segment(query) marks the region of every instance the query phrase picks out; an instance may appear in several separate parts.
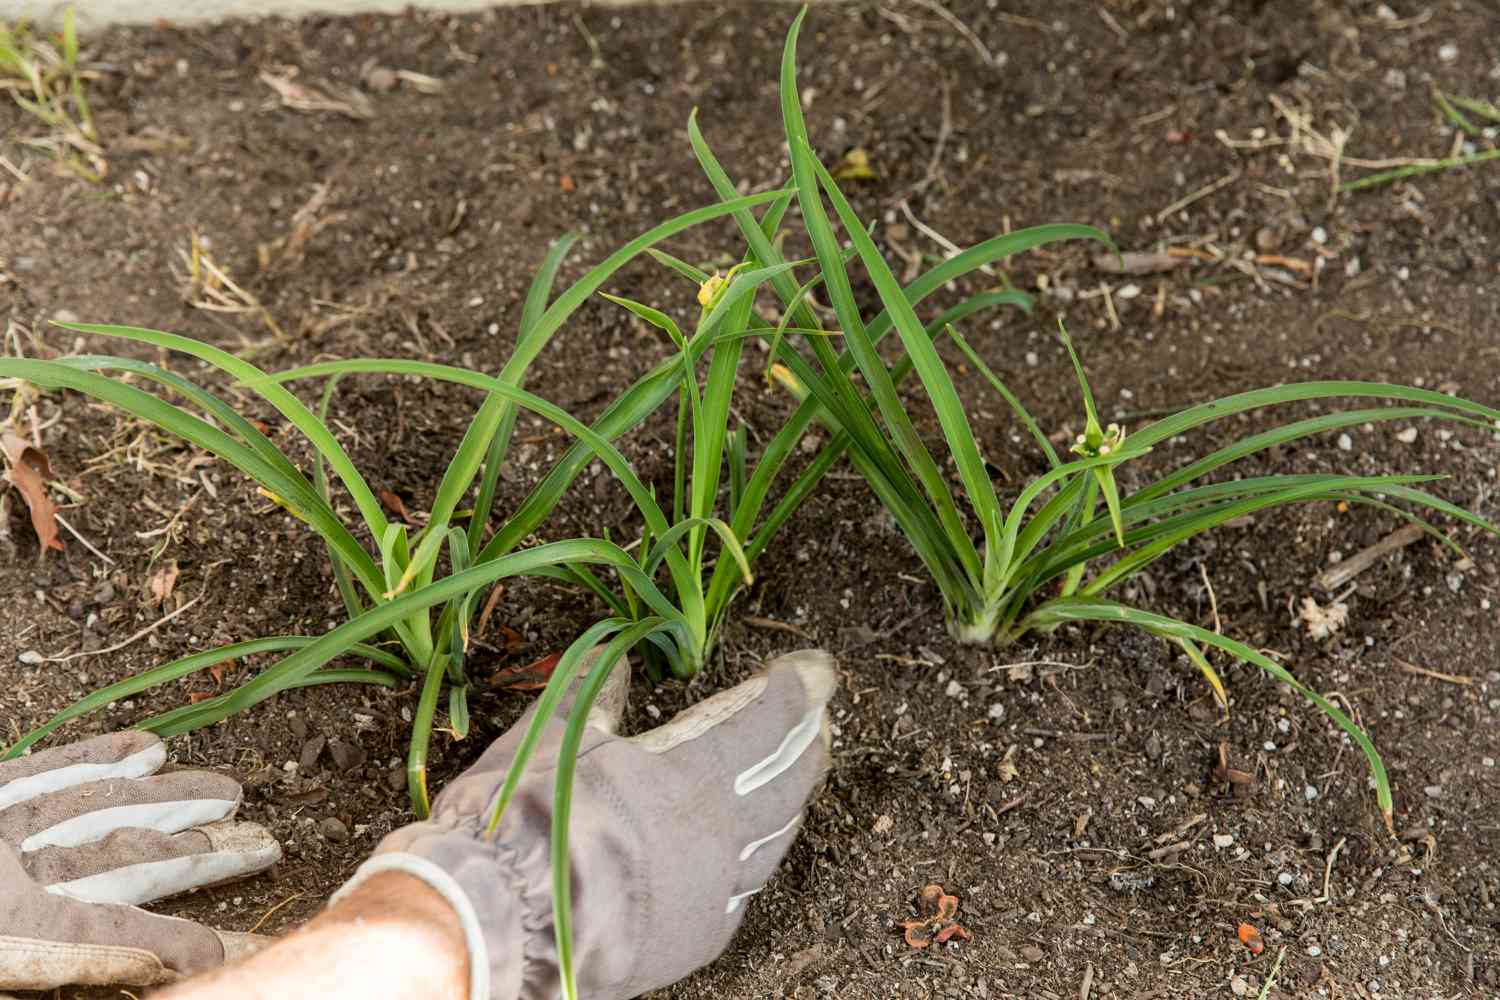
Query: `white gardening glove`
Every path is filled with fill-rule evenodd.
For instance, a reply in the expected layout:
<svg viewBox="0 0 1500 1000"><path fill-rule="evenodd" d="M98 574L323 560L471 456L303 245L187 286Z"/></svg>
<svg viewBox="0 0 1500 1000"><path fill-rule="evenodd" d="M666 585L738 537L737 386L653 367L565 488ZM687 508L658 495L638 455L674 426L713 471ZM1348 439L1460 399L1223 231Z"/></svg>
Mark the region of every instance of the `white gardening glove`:
<svg viewBox="0 0 1500 1000"><path fill-rule="evenodd" d="M49 989L68 984L154 985L209 968L255 950L265 938L217 931L187 920L149 914L135 906L187 890L238 878L267 868L281 858L280 847L267 831L252 823L229 822L243 798L240 784L226 775L192 770L155 774L166 761L166 746L153 734L125 731L0 762L0 989Z"/></svg>
<svg viewBox="0 0 1500 1000"><path fill-rule="evenodd" d="M630 739L613 735L624 705L629 673L622 660L598 701L579 753L573 793L570 834L575 967L580 996L586 1000L623 1000L678 980L721 954L743 918L748 898L765 886L797 833L806 803L829 766L825 705L837 684L830 656L818 650L779 657L762 673L689 709L665 725ZM492 840L483 831L515 750L532 716L528 713L436 798L432 818L391 833L343 891L378 872L396 870L422 878L449 901L464 928L469 954L471 1000L554 1000L561 991L554 935L549 854L554 768L567 705L553 720Z"/></svg>

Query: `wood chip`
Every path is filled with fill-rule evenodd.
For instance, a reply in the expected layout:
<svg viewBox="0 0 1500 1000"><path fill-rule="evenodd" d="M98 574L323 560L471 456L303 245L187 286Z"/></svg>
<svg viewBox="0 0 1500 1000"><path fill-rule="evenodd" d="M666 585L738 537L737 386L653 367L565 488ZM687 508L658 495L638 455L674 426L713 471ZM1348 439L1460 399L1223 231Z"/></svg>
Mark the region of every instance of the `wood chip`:
<svg viewBox="0 0 1500 1000"><path fill-rule="evenodd" d="M1326 592L1336 591L1384 557L1413 543L1425 533L1421 525L1407 524L1384 538L1323 571L1314 580L1315 585Z"/></svg>

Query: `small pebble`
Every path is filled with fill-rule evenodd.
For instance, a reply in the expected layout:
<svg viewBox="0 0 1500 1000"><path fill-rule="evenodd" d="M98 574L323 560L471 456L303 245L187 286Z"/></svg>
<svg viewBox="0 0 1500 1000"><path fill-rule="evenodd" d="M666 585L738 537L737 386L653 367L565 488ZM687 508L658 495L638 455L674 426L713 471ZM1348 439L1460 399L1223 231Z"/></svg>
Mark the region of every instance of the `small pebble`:
<svg viewBox="0 0 1500 1000"><path fill-rule="evenodd" d="M1234 837L1229 834L1215 834L1213 837L1214 846L1218 849L1224 849L1230 847L1234 842Z"/></svg>
<svg viewBox="0 0 1500 1000"><path fill-rule="evenodd" d="M1311 957L1319 957L1322 953L1322 949L1316 945L1312 945L1307 948L1307 954Z"/></svg>
<svg viewBox="0 0 1500 1000"><path fill-rule="evenodd" d="M1446 62L1452 62L1457 59L1459 52L1458 47L1452 43L1448 43L1441 46L1438 51L1438 56L1441 61Z"/></svg>
<svg viewBox="0 0 1500 1000"><path fill-rule="evenodd" d="M288 760L282 765L282 769L288 774L295 773L298 768L298 762L293 760Z"/></svg>
<svg viewBox="0 0 1500 1000"><path fill-rule="evenodd" d="M962 686L957 680L950 680L945 690L946 697L955 698L960 696L965 692Z"/></svg>
<svg viewBox="0 0 1500 1000"><path fill-rule="evenodd" d="M1353 445L1352 438L1346 433L1341 433L1337 441L1338 449L1346 452L1352 450Z"/></svg>
<svg viewBox="0 0 1500 1000"><path fill-rule="evenodd" d="M1289 872L1283 872L1278 875L1278 881L1281 886L1290 886L1295 880L1295 876Z"/></svg>
<svg viewBox="0 0 1500 1000"><path fill-rule="evenodd" d="M349 830L342 821L335 817L328 817L319 822L317 828L320 835L331 842L341 843L349 839Z"/></svg>
<svg viewBox="0 0 1500 1000"><path fill-rule="evenodd" d="M1443 786L1436 784L1424 786L1424 793L1430 798L1440 798L1443 794Z"/></svg>
<svg viewBox="0 0 1500 1000"><path fill-rule="evenodd" d="M37 665L45 661L42 654L35 650L25 650L20 653L17 658L20 663L28 665Z"/></svg>
<svg viewBox="0 0 1500 1000"><path fill-rule="evenodd" d="M1403 443L1410 444L1415 442L1417 438L1417 429L1414 427L1409 427L1402 430L1395 435L1396 439Z"/></svg>
<svg viewBox="0 0 1500 1000"><path fill-rule="evenodd" d="M1315 801L1320 795L1318 788L1312 785L1306 785L1304 791L1304 796L1307 802Z"/></svg>

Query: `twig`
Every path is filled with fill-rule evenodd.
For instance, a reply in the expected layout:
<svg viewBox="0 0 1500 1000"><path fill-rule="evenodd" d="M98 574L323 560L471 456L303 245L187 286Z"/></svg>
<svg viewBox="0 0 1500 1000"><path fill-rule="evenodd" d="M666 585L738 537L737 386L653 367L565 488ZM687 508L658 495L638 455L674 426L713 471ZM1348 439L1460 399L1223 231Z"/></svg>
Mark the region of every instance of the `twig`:
<svg viewBox="0 0 1500 1000"><path fill-rule="evenodd" d="M1331 850L1326 860L1322 894L1312 902L1328 902L1330 898L1331 871L1336 860L1346 843L1347 838L1341 837Z"/></svg>
<svg viewBox="0 0 1500 1000"><path fill-rule="evenodd" d="M1459 685L1470 685L1474 682L1472 676L1449 674L1440 672L1419 666L1399 658L1393 657L1394 662L1405 672Z"/></svg>
<svg viewBox="0 0 1500 1000"><path fill-rule="evenodd" d="M1092 666L1092 662L1081 664L1064 661L1042 660L1028 660L997 665L990 668L985 672L994 672L1026 667L1055 667L1067 669L1086 669Z"/></svg>
<svg viewBox="0 0 1500 1000"><path fill-rule="evenodd" d="M115 561L92 545L81 533L70 524L59 513L54 515L55 520L60 524L89 551L108 564L114 565Z"/></svg>
<svg viewBox="0 0 1500 1000"><path fill-rule="evenodd" d="M921 194L937 179L942 156L952 132L951 82L946 74L942 78L942 106L938 137L935 144L923 178L912 187L912 193Z"/></svg>
<svg viewBox="0 0 1500 1000"><path fill-rule="evenodd" d="M1079 991L1079 1000L1089 1000L1091 993L1095 971L1094 967L1091 962L1086 965Z"/></svg>
<svg viewBox="0 0 1500 1000"><path fill-rule="evenodd" d="M1200 559L1198 564L1201 578L1209 596L1215 633L1222 633L1222 628L1215 593L1204 565Z"/></svg>
<svg viewBox="0 0 1500 1000"><path fill-rule="evenodd" d="M1372 566L1383 557L1416 542L1426 531L1420 524L1408 524L1320 573L1314 580L1315 585L1327 592L1335 591Z"/></svg>
<svg viewBox="0 0 1500 1000"><path fill-rule="evenodd" d="M906 199L902 198L899 203L903 213L914 228L941 246L947 253L950 258L956 256L962 252L961 248L937 231L919 220L912 211ZM996 276L994 269L988 265L981 265L979 269L982 273L992 277Z"/></svg>
<svg viewBox="0 0 1500 1000"><path fill-rule="evenodd" d="M250 930L248 933L255 934L273 914L290 903L307 895L307 892L298 892L277 904L264 913Z"/></svg>
<svg viewBox="0 0 1500 1000"><path fill-rule="evenodd" d="M101 655L115 652L128 646L179 616L196 604L207 594L206 587L199 595L118 644L97 650L84 651L59 657L45 657L46 662L64 663L83 657Z"/></svg>
<svg viewBox="0 0 1500 1000"><path fill-rule="evenodd" d="M1078 742L1087 742L1111 739L1111 734L1099 732L1073 732L1036 728L1026 728L1021 731L1023 735L1038 737L1059 739Z"/></svg>
<svg viewBox="0 0 1500 1000"><path fill-rule="evenodd" d="M808 632L793 624L769 618L759 617L747 617L742 619L747 625L766 630L785 632L806 639L812 639Z"/></svg>
<svg viewBox="0 0 1500 1000"><path fill-rule="evenodd" d="M1237 180L1242 174L1242 170L1235 170L1229 174L1195 191L1173 203L1155 215L1155 221L1159 224L1177 212L1227 186Z"/></svg>
<svg viewBox="0 0 1500 1000"><path fill-rule="evenodd" d="M968 40L978 53L986 65L992 67L996 66L996 61L994 56L968 25L950 11L935 0L913 0L918 4L932 11L944 20Z"/></svg>

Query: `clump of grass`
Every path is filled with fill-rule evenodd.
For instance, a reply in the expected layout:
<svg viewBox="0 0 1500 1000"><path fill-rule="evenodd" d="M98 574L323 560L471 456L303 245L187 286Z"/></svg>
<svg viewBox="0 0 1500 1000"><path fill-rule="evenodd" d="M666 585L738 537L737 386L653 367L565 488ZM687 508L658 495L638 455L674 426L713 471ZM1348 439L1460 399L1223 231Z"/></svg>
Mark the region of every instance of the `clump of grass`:
<svg viewBox="0 0 1500 1000"><path fill-rule="evenodd" d="M1135 625L1175 643L1203 673L1227 708L1223 687L1204 650L1211 646L1260 667L1313 702L1361 746L1375 777L1379 807L1389 826L1393 801L1383 764L1371 741L1354 722L1275 661L1230 637L1114 600L1109 594L1174 548L1235 518L1302 501L1339 501L1387 510L1417 523L1455 549L1456 543L1398 503L1435 511L1489 532L1497 530L1482 518L1416 487L1434 476L1273 475L1209 482L1209 475L1272 448L1346 427L1394 420L1435 419L1492 430L1500 410L1419 388L1354 381L1310 382L1246 392L1192 407L1129 433L1118 425L1101 426L1083 367L1064 333L1082 397L1085 425L1066 459L1058 453L1031 415L957 330L960 314L923 323L856 212L811 149L797 90L795 52L801 16L787 38L781 76L782 107L797 196L839 324L867 393L816 339L811 360L783 345L779 356L790 371L787 380L840 434L830 446L847 452L905 534L943 596L951 631L961 642L1007 643L1029 632L1050 630L1065 621L1108 621ZM933 339L945 332L1014 412L1046 457L1050 469L1008 502L995 490L963 403ZM1130 494L1121 494L1115 471L1162 442L1243 412L1352 397L1398 404L1346 410L1286 423L1204 454ZM894 388L908 366L916 372L941 428L943 448L936 458L915 431L913 418ZM827 205L831 208L885 311L871 322L860 312ZM882 320L896 330L907 357L892 369L876 351L872 332ZM1019 248L1062 235L1105 238L1095 230L1053 228L1009 236ZM941 469L950 462L962 487L956 497ZM973 265L974 250L955 258Z"/></svg>
<svg viewBox="0 0 1500 1000"><path fill-rule="evenodd" d="M18 105L48 128L44 134L20 139L23 144L49 152L76 174L95 183L105 178L108 168L94 125L84 86L85 73L79 66L79 46L74 8L68 7L63 11L61 32L54 39L43 36L23 22L12 27L0 23L0 90L8 90Z"/></svg>
<svg viewBox="0 0 1500 1000"><path fill-rule="evenodd" d="M124 357L0 358L0 378L11 377L47 389L76 390L139 417L225 460L255 481L262 492L304 522L324 541L349 621L321 637L281 636L194 655L94 692L11 745L6 755L15 755L69 720L108 703L249 652L284 652L284 657L232 691L146 719L139 726L168 737L210 725L291 687L335 681L361 681L391 686L411 678L423 684L407 760L411 799L419 816L427 813L426 762L433 720L445 687L451 727L462 738L469 730L467 653L480 595L495 581L514 575L557 575L563 567L609 566L665 629L689 646L695 621L665 597L632 555L607 539L571 539L520 551L512 550L544 521L584 462L596 456L614 472L647 515L660 549L682 541L610 439L636 425L669 395L683 374L676 361L662 366L609 409L592 428L522 387L528 367L548 341L611 275L654 244L697 224L786 197L775 191L683 213L632 241L547 304L554 280L572 238L556 243L535 278L523 308L516 348L498 376L415 362L373 361L334 363L273 375L216 347L170 333L123 326L66 324L77 332L129 340L196 357L253 390L304 436L316 456L310 479L264 433L217 396L160 366ZM473 387L485 396L438 485L427 524L416 532L387 518L379 501L328 425L327 412L339 379L357 372L433 375ZM571 452L494 537L485 538L518 407L540 415L578 438L583 448ZM327 377L316 413L280 383L316 375ZM334 479L353 502L359 521L347 525L334 508ZM324 669L341 655L366 658L379 669ZM130 376L166 391L156 394L131 384ZM473 492L472 508L459 507Z"/></svg>

